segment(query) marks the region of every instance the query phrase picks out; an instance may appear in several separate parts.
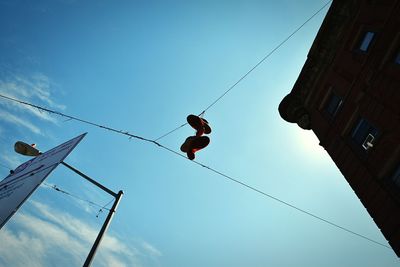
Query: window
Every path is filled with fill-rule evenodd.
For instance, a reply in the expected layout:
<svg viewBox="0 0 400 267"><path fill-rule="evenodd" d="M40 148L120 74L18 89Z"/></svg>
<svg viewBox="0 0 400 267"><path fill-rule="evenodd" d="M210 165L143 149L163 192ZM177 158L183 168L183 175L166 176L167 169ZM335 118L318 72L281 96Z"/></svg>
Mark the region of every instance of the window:
<svg viewBox="0 0 400 267"><path fill-rule="evenodd" d="M374 38L375 34L374 32L369 31L367 32L366 32L362 38L358 49L363 52L367 52Z"/></svg>
<svg viewBox="0 0 400 267"><path fill-rule="evenodd" d="M398 51L395 57L395 62L396 64L400 64L400 51Z"/></svg>
<svg viewBox="0 0 400 267"><path fill-rule="evenodd" d="M375 141L378 134L378 130L366 120L364 118L360 118L352 133L352 139L356 144L360 146L366 151L370 149L374 146Z"/></svg>
<svg viewBox="0 0 400 267"><path fill-rule="evenodd" d="M342 99L338 96L336 94L332 93L329 99L325 108L326 112L332 117L334 117L337 113L341 107L343 103Z"/></svg>
<svg viewBox="0 0 400 267"><path fill-rule="evenodd" d="M393 174L391 178L395 185L398 185L396 186L400 187L400 165L399 165Z"/></svg>

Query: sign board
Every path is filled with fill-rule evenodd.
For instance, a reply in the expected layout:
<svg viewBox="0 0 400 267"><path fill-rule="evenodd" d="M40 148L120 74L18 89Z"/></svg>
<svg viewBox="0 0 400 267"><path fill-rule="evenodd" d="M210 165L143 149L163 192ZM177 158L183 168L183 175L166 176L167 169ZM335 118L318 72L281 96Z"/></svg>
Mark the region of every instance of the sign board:
<svg viewBox="0 0 400 267"><path fill-rule="evenodd" d="M87 134L85 133L31 159L17 167L13 172L0 182L0 230L4 225L13 215L24 202L46 178L70 153L83 138Z"/></svg>

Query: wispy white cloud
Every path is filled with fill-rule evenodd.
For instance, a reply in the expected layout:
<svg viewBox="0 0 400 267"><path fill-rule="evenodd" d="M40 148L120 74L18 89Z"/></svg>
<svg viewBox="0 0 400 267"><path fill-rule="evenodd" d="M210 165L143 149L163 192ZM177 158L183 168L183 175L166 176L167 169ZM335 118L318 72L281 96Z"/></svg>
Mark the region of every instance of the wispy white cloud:
<svg viewBox="0 0 400 267"><path fill-rule="evenodd" d="M10 230L5 227L0 232L0 265L9 266L54 266L54 260L62 258L63 262L58 262L56 266L78 266L82 264L98 232L98 229L64 212L57 210L37 201L29 201L29 205L33 207L31 210L32 214L22 213L18 213L14 218L14 222L18 229L18 233ZM103 239L95 260L97 266L134 266L139 267L142 265L139 257L156 258L162 255L154 246L144 241L141 248L137 249L114 236L108 234ZM34 245L34 249L29 248Z"/></svg>
<svg viewBox="0 0 400 267"><path fill-rule="evenodd" d="M64 230L73 235L78 237L82 241L90 243L96 238L98 231L94 229L85 223L78 219L73 217L66 213L52 211L47 205L35 201L31 201L32 205L47 219L53 223L64 227ZM117 238L107 235L104 238L102 242L102 247L111 252L124 254L129 256L133 256L136 254L134 250L128 248L124 243L120 242ZM65 225L65 221L69 221L67 225Z"/></svg>
<svg viewBox="0 0 400 267"><path fill-rule="evenodd" d="M21 94L25 97L30 99L31 98L36 97L38 98L53 108L61 109L65 109L65 105L57 104L52 98L52 92L51 88L53 84L50 80L45 74L37 73L28 78L21 75L14 75L14 82L10 89L14 89L14 93L20 90Z"/></svg>
<svg viewBox="0 0 400 267"><path fill-rule="evenodd" d="M0 111L0 119L1 119L25 128L37 134L41 134L41 132L39 128L32 123L20 117L14 115L5 111Z"/></svg>
<svg viewBox="0 0 400 267"><path fill-rule="evenodd" d="M80 262L84 255L81 254L85 251L85 245L79 240L68 234L68 232L64 231L62 227L34 216L26 214L20 214L15 218L19 226L28 231L24 233L33 237L43 241L42 243L46 250L47 251L56 249L61 252L66 252L67 250L70 255L70 261L78 263ZM42 253L43 259L39 261L44 261L46 258L46 253ZM47 229L44 232L43 229Z"/></svg>
<svg viewBox="0 0 400 267"><path fill-rule="evenodd" d="M12 168L16 168L18 166L22 163L20 159L17 155L11 155L6 152L1 155L1 158L7 165L8 166Z"/></svg>
<svg viewBox="0 0 400 267"><path fill-rule="evenodd" d="M53 89L54 85L46 75L38 73L29 77L25 77L21 75L8 75L6 79L4 78L0 80L0 93L6 96L24 101L31 102L60 110L64 110L66 106L56 103L53 97ZM50 122L55 123L57 122L56 118L47 113L27 105L23 105L3 99L0 104L6 107L15 114L21 117L21 113L28 113L36 118Z"/></svg>
<svg viewBox="0 0 400 267"><path fill-rule="evenodd" d="M26 105L22 105L18 103L14 102L10 102L7 100L2 99L2 104L10 109L10 110L22 112L27 112L32 115L42 120L48 121L51 122L55 123L58 121L53 117L51 117L49 113L40 110ZM30 101L28 100L30 99L21 97L16 94L11 93L2 91L3 88L0 80L0 93L8 97L20 100L25 100Z"/></svg>
<svg viewBox="0 0 400 267"><path fill-rule="evenodd" d="M144 241L143 240L142 245L143 249L148 252L148 254L152 255L156 257L158 257L162 256L162 253L160 251L150 244Z"/></svg>
<svg viewBox="0 0 400 267"><path fill-rule="evenodd" d="M45 251L45 246L42 240L27 234L23 232L23 233L16 234L12 232L6 228L3 228L0 233L1 238L0 247L0 266L7 266L22 267L26 266L39 267L44 266L43 258L36 255L43 255ZM26 253L27 250L30 253Z"/></svg>

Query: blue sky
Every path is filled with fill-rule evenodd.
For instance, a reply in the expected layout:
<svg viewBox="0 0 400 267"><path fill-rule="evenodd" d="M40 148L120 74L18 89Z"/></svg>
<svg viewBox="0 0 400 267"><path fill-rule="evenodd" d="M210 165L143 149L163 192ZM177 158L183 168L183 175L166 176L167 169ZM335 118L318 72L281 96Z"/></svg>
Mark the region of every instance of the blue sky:
<svg viewBox="0 0 400 267"><path fill-rule="evenodd" d="M8 1L0 0L0 93L150 139L156 138L185 122L186 115L200 113L326 2L314 0L258 1L95 1L64 0L42 1ZM399 262L392 251L325 224L224 178L187 160L147 143L19 105L2 99L0 103L0 164L13 168L28 159L13 152L13 143L18 140L35 143L43 152L84 132L89 133L68 158L67 162L115 191L124 190L125 194L92 266L138 266L142 267L219 266L395 266ZM280 100L290 91L304 63L308 51L326 13L325 9L291 39L209 110L205 114L213 129L210 146L196 154L196 160L274 196L382 243L387 243L366 211L314 135L282 120L277 111ZM78 266L82 264L107 213L98 213L99 208L51 189L52 184L81 198L103 205L112 199L60 165L0 232L0 266ZM160 140L162 144L177 151L186 137L193 134L193 130L187 126ZM9 170L1 166L0 174L5 177Z"/></svg>

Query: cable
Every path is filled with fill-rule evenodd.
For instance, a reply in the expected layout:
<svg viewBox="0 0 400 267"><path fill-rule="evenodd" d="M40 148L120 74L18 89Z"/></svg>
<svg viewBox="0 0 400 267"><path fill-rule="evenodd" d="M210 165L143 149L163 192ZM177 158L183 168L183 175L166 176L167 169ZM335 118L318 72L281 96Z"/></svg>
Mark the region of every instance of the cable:
<svg viewBox="0 0 400 267"><path fill-rule="evenodd" d="M73 198L75 198L81 201L87 202L88 203L94 206L96 206L100 208L97 215L96 214L97 219L99 215L104 209L109 211L111 209L105 208L115 199L113 199L106 204L102 206L89 200L84 199L70 193L66 191L61 189L55 185L51 185L47 183L43 182L44 185L53 189L58 192L65 194ZM12 169L10 168L5 165L1 163L0 162L0 166L10 170Z"/></svg>
<svg viewBox="0 0 400 267"><path fill-rule="evenodd" d="M303 27L321 11L329 4L333 1L331 0L326 3L316 12L301 25L293 32L286 38L280 43L270 52L262 59L252 68L245 74L235 83L218 98L213 102L205 109L203 110L201 114L203 114L214 105L230 91L238 84L244 79L260 65L268 58L285 43Z"/></svg>
<svg viewBox="0 0 400 267"><path fill-rule="evenodd" d="M87 124L105 129L110 131L129 136L131 138L136 138L141 140L151 142L155 142L152 140L148 139L135 135L131 134L128 132L122 132L124 131L114 129L104 126L88 121L79 118L64 114L60 112L41 107L30 103L19 100L0 94L0 97L25 105L33 107L39 110L40 111L45 111L49 113L51 113L64 117L69 118L67 119L78 121Z"/></svg>
<svg viewBox="0 0 400 267"><path fill-rule="evenodd" d="M267 59L284 44L301 29L311 20L317 15L328 5L333 1L331 0L326 3L317 11L302 24L296 29L287 37L282 41L256 64L247 72L242 76L220 96L215 100L198 115L200 116L203 114L213 106L220 100L229 92L234 88L252 72ZM185 126L188 123L186 123L182 125L155 139L155 141L157 141Z"/></svg>
<svg viewBox="0 0 400 267"><path fill-rule="evenodd" d="M103 209L105 209L105 207L106 207L116 199L111 199L110 201L101 208L99 210L96 216L97 219L102 211L103 213ZM111 209L106 209L109 210Z"/></svg>
<svg viewBox="0 0 400 267"><path fill-rule="evenodd" d="M215 169L205 165L197 161L192 161L192 162L213 172L229 180L245 187L264 196L276 201L298 211L311 217L354 235L362 238L371 242L390 249L392 248L388 246L372 239L348 229L330 221L305 210L269 194L238 180ZM60 112L55 111L25 102L8 97L4 96L0 94L0 96L9 100L15 101L22 104L31 106L42 110L78 121L102 128L116 133L124 135L154 144L161 148L181 157L187 159L187 157L178 152L159 143L155 141L149 139L134 135L130 134L127 132L116 130L112 128L99 125L95 123L64 114ZM60 190L55 190L68 194L67 192ZM100 205L94 204L98 206Z"/></svg>
<svg viewBox="0 0 400 267"><path fill-rule="evenodd" d="M45 182L43 182L44 185L55 190L56 191L67 195L71 197L79 200L85 202L89 203L91 205L99 207L101 210L104 209L109 210L107 211L111 210L105 207L108 205L112 202L110 202L103 206L101 205L86 199L84 199L68 192L64 190L61 189L55 185L51 185Z"/></svg>
<svg viewBox="0 0 400 267"><path fill-rule="evenodd" d="M251 186L234 178L216 170L196 161L193 161L197 164L217 174L230 180L243 186L260 194L276 201L287 206L307 215L319 220L330 225L362 238L369 241L387 248L391 249L392 248L388 246L372 239L365 236L357 233L351 230L341 226L328 220L314 214L298 207L294 205L280 199Z"/></svg>
<svg viewBox="0 0 400 267"><path fill-rule="evenodd" d="M187 125L189 123L185 123L181 125L170 131L154 140L155 141L157 141L167 136L183 127Z"/></svg>

